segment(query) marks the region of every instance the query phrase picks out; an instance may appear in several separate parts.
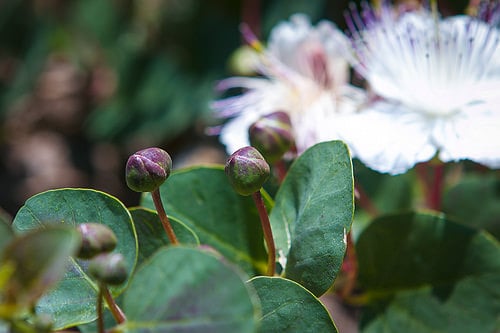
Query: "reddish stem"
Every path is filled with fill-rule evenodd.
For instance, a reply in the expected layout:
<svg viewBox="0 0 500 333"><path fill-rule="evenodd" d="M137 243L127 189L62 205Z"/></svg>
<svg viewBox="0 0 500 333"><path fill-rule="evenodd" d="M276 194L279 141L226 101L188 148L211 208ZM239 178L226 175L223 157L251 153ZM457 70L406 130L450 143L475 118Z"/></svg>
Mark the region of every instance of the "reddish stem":
<svg viewBox="0 0 500 333"><path fill-rule="evenodd" d="M260 36L260 0L244 0L242 7L242 22L246 23L251 31L253 31L257 37Z"/></svg>
<svg viewBox="0 0 500 333"><path fill-rule="evenodd" d="M103 284L100 288L100 289L109 308L115 320L118 324L122 324L126 321L126 317L124 313L121 308L117 305L108 288L104 285Z"/></svg>
<svg viewBox="0 0 500 333"><path fill-rule="evenodd" d="M276 253L274 241L268 215L261 195L260 191L258 191L254 193L253 192L252 197L258 210L263 230L263 232L268 252L268 259L267 276L275 276L275 263Z"/></svg>
<svg viewBox="0 0 500 333"><path fill-rule="evenodd" d="M154 203L161 222L165 231L166 231L168 237L170 241L173 245L177 245L179 243L172 227L170 223L167 215L164 209L160 194L159 189L157 189L151 192L153 200Z"/></svg>
<svg viewBox="0 0 500 333"><path fill-rule="evenodd" d="M275 164L276 171L279 183L281 184L283 181L287 173L287 169L285 161L281 159L282 160L277 161Z"/></svg>
<svg viewBox="0 0 500 333"><path fill-rule="evenodd" d="M360 207L362 207L370 216L375 217L379 215L379 212L377 208L373 202L364 190L362 186L357 182L355 184L355 197Z"/></svg>
<svg viewBox="0 0 500 333"><path fill-rule="evenodd" d="M345 284L339 292L340 296L344 299L347 299L353 292L355 288L358 272L358 268L357 257L351 231L347 235L346 254L342 266L342 271L344 272L346 280Z"/></svg>
<svg viewBox="0 0 500 333"><path fill-rule="evenodd" d="M439 211L441 208L441 204L442 194L444 183L444 163L433 164L434 177L431 189L429 195L429 208Z"/></svg>
<svg viewBox="0 0 500 333"><path fill-rule="evenodd" d="M439 162L434 162L432 161L427 163L417 165L416 170L418 175L421 180L424 187L424 193L426 201L426 206L430 209L439 211L441 207L442 194L444 185L444 164ZM430 170L433 174L428 174Z"/></svg>

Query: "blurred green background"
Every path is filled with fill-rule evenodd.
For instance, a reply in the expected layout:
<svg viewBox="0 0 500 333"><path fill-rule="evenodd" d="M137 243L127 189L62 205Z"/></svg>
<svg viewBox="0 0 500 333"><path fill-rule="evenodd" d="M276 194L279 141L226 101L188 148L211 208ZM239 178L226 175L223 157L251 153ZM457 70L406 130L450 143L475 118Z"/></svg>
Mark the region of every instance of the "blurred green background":
<svg viewBox="0 0 500 333"><path fill-rule="evenodd" d="M298 12L308 13L314 23L323 17L332 20L345 29L343 14L349 1L316 0L57 0L0 0L0 163L0 207L13 215L27 198L41 191L61 187L91 187L111 193L130 205L138 203L138 195L125 188L123 177L124 164L129 154L148 146L159 146L170 152L174 159L174 168L194 162L215 162L223 160L224 153L215 136L205 136L204 127L215 124L210 114L209 102L217 97L213 89L215 81L233 74L228 64L232 54L242 43L238 27L241 21L247 22L261 39L266 40L270 30L278 21L288 19L291 14ZM451 1L456 12L465 7L467 1Z"/></svg>

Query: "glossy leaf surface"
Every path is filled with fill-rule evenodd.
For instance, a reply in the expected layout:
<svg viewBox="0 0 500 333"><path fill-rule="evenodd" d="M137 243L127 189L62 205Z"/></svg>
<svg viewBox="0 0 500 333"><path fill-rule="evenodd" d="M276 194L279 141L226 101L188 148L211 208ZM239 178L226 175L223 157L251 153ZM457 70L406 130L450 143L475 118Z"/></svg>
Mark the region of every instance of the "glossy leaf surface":
<svg viewBox="0 0 500 333"><path fill-rule="evenodd" d="M156 212L148 209L138 207L136 208L131 208L130 210L135 226L137 234L139 248L137 265L139 265L148 258L161 247L171 244L162 225ZM180 244L187 245L199 245L199 239L195 233L181 222L171 216L169 219L173 229Z"/></svg>
<svg viewBox="0 0 500 333"><path fill-rule="evenodd" d="M212 254L202 250L180 246L176 246L161 249L142 265L137 272L124 296L124 310L127 314L128 322L124 325L128 332L139 333L153 332L158 333L202 332L207 333L212 332L216 333L253 332L257 329L258 321L259 307L257 299L247 287L241 277L241 273L228 266Z"/></svg>
<svg viewBox="0 0 500 333"><path fill-rule="evenodd" d="M321 302L313 294L297 283L287 279L276 277L255 277L249 281L249 284L255 288L260 299L262 307L261 332L265 333L284 332L290 333L295 332L299 333L304 332L338 332L327 310Z"/></svg>
<svg viewBox="0 0 500 333"><path fill-rule="evenodd" d="M264 247L264 241L259 217L252 198L239 195L232 189L222 167L197 167L174 172L160 188L160 190L167 214L182 221L186 226L194 231L199 238L201 244L205 244L213 247L223 254L227 259L236 264L250 275L265 272L267 256ZM147 208L155 209L150 195L146 194L143 198L142 204Z"/></svg>
<svg viewBox="0 0 500 333"><path fill-rule="evenodd" d="M130 214L120 201L111 196L99 191L83 189L59 189L41 193L28 199L25 204L19 211L14 220L13 227L19 233L23 233L38 227L55 225L74 226L81 223L93 222L105 224L112 229L118 239L118 244L114 251L123 254L130 272L134 269L137 256L137 243L135 230ZM87 260L72 259L64 277L53 291L43 297L37 305L37 311L41 313L50 313L55 317L55 328L61 328L88 322L96 318L95 309L97 290L97 285L87 273ZM117 295L125 288L126 284L112 288L112 294Z"/></svg>
<svg viewBox="0 0 500 333"><path fill-rule="evenodd" d="M276 244L278 260L282 263L286 262L284 276L301 284L318 296L324 293L333 283L343 259L346 247L346 236L350 229L352 221L354 206L353 179L351 159L346 145L339 141L331 141L318 144L312 147L302 154L292 165L276 196L275 206L271 213L270 218Z"/></svg>

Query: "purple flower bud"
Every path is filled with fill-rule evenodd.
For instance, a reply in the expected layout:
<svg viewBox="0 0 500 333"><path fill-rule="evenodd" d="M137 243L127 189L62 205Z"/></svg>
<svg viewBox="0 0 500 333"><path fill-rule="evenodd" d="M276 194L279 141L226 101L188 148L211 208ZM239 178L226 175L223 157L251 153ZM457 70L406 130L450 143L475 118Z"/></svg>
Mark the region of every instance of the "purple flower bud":
<svg viewBox="0 0 500 333"><path fill-rule="evenodd" d="M105 253L97 256L90 261L88 268L90 275L100 282L111 285L117 285L121 284L127 280L128 273L125 260L122 254L118 253Z"/></svg>
<svg viewBox="0 0 500 333"><path fill-rule="evenodd" d="M258 149L269 163L274 163L280 160L285 153L292 147L294 141L291 122L288 114L282 111L278 111L262 117L255 122L249 129L249 137L251 145Z"/></svg>
<svg viewBox="0 0 500 333"><path fill-rule="evenodd" d="M89 259L99 254L113 251L117 243L117 238L113 231L110 228L103 224L97 223L85 223L77 226L77 231L81 234L82 240L81 246L77 255L80 259Z"/></svg>
<svg viewBox="0 0 500 333"><path fill-rule="evenodd" d="M170 174L172 166L172 160L167 152L159 148L146 148L148 149L141 150L129 157L126 166L126 181L129 188L137 192L151 192L155 190L167 179Z"/></svg>
<svg viewBox="0 0 500 333"><path fill-rule="evenodd" d="M237 193L244 195L250 195L260 190L263 184L268 178L270 174L270 167L258 150L251 146L247 146L240 149L233 153L228 159L225 166L225 172L231 184Z"/></svg>

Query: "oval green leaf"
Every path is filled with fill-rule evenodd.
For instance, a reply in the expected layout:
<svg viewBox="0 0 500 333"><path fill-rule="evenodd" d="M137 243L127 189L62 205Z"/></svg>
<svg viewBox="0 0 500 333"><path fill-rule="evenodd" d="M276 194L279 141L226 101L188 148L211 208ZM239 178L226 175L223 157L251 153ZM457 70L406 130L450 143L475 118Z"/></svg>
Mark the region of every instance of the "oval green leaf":
<svg viewBox="0 0 500 333"><path fill-rule="evenodd" d="M161 193L167 214L178 219L184 223L198 235L200 243L212 246L220 252L229 260L237 265L250 275L263 274L266 270L267 255L265 250L262 230L259 217L253 201L250 197L241 196L234 192L226 177L222 166L218 167L195 167L174 172L160 188ZM146 194L143 198L142 205L149 208L155 209L150 194Z"/></svg>
<svg viewBox="0 0 500 333"><path fill-rule="evenodd" d="M276 277L256 277L247 282L256 290L261 302L262 309L261 332L265 333L284 332L292 333L315 332L338 332L330 315L324 305L310 292L302 286L292 280Z"/></svg>
<svg viewBox="0 0 500 333"><path fill-rule="evenodd" d="M179 246L174 246L161 249L140 267L131 282L129 288L124 294L124 309L128 319L124 326L129 333L144 333L148 332L163 333L193 333L197 332L204 333L235 333L256 332L260 310L257 298L246 285L242 279L242 275L224 263L212 254L198 249Z"/></svg>
<svg viewBox="0 0 500 333"><path fill-rule="evenodd" d="M21 233L43 226L57 225L74 226L83 223L92 222L104 224L111 228L118 238L118 244L114 251L123 254L130 272L133 271L137 258L137 241L135 229L130 214L124 205L114 197L99 191L84 189L59 189L41 193L30 198L18 212L13 223L14 230ZM96 305L97 285L87 273L87 262L73 258L64 277L59 283L56 288L42 298L35 309L40 313L49 313L54 317L56 329L72 326L92 321L96 319L95 309ZM110 289L115 296L123 291L127 283Z"/></svg>
<svg viewBox="0 0 500 333"><path fill-rule="evenodd" d="M270 215L271 223L276 243L278 260L285 268L284 276L299 283L318 296L328 290L335 279L343 259L346 247L346 236L350 229L354 210L353 174L351 159L347 146L339 140L317 144L302 154L292 165L276 196L275 205Z"/></svg>
<svg viewBox="0 0 500 333"><path fill-rule="evenodd" d="M363 298L369 302L363 326L363 332L451 332L455 333L478 332L493 332L498 329L500 308L500 244L489 234L448 220L442 215L415 213L409 213L382 217L372 222L360 236L356 247L359 265L359 282L365 293Z"/></svg>
<svg viewBox="0 0 500 333"><path fill-rule="evenodd" d="M137 234L139 247L137 265L139 265L148 258L161 247L171 244L156 212L149 209L139 207L129 208L129 210L132 216ZM169 217L170 222L180 244L187 245L199 245L199 240L196 234L184 224L174 217Z"/></svg>
<svg viewBox="0 0 500 333"><path fill-rule="evenodd" d="M35 230L16 238L6 246L1 259L2 272L9 276L2 284L0 301L5 305L10 306L18 311L28 310L36 304L37 300L61 279L71 256L75 254L81 243L81 238L75 229L64 227L49 227ZM8 268L8 272L3 269ZM16 313L12 313L13 318Z"/></svg>

